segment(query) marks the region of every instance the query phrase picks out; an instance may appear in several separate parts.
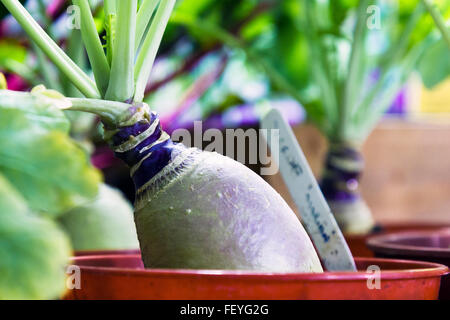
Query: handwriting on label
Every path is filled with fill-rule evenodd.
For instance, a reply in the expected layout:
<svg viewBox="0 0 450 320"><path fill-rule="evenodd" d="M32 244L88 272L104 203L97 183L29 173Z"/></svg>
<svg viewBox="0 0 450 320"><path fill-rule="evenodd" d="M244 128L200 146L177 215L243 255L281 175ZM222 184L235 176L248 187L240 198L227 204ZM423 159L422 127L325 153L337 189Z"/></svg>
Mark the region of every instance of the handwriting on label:
<svg viewBox="0 0 450 320"><path fill-rule="evenodd" d="M307 207L310 212L310 216L312 217L317 228L318 229L323 240L326 244L330 239L330 235L326 232L324 224L320 220L320 214L317 209L314 205L311 194L309 191L313 189L312 185L308 185L308 191L305 196L306 198ZM285 139L281 138L280 141L280 147L282 155L284 156L292 171L297 177L303 174L303 169L301 165L297 159L290 154L290 150L289 146L285 144ZM333 229L332 234L335 234L335 231Z"/></svg>
<svg viewBox="0 0 450 320"><path fill-rule="evenodd" d="M281 146L281 153L285 156L288 163L291 169L296 176L299 176L303 174L303 169L299 162L293 157L289 155L289 151L290 151L288 146L284 144L284 139L281 138L280 140Z"/></svg>
<svg viewBox="0 0 450 320"><path fill-rule="evenodd" d="M276 111L264 119L270 120L272 125L268 128L279 128L279 143L278 147L281 172L291 194L300 210L304 224L317 249L323 264L329 270L356 270L351 254L326 202L308 165L307 161L298 144L293 133L287 123L282 120ZM263 126L268 123L264 121Z"/></svg>
<svg viewBox="0 0 450 320"><path fill-rule="evenodd" d="M320 222L319 217L320 219L320 214L316 209L313 203L311 198L311 194L309 192L307 193L306 194L306 200L310 213L313 218L316 225L324 241L324 242L328 242L330 239L330 237L325 230L325 226Z"/></svg>

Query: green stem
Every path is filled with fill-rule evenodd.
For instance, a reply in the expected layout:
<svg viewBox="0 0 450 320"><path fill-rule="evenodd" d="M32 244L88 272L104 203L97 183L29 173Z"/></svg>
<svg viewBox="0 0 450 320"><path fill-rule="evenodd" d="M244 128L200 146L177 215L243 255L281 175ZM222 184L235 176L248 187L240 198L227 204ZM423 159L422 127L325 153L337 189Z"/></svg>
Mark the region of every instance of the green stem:
<svg viewBox="0 0 450 320"><path fill-rule="evenodd" d="M435 22L435 23L441 32L449 48L450 48L450 31L445 22L443 18L438 10L431 0L422 0L422 1L432 17Z"/></svg>
<svg viewBox="0 0 450 320"><path fill-rule="evenodd" d="M109 86L105 97L109 100L120 101L128 101L133 97L134 91L134 78L135 38L136 22L137 0L122 0L117 3L118 4L116 37L113 44L114 48Z"/></svg>
<svg viewBox="0 0 450 320"><path fill-rule="evenodd" d="M110 66L112 62L112 58L114 55L114 42L115 24L117 12L116 5L116 0L104 0L104 6L105 16L106 26L105 24L106 33L107 59Z"/></svg>
<svg viewBox="0 0 450 320"><path fill-rule="evenodd" d="M137 102L142 102L144 97L145 91L155 58L172 11L174 7L176 0L161 0L158 9L146 36L140 52L138 56L135 68L136 83L136 87L134 101Z"/></svg>
<svg viewBox="0 0 450 320"><path fill-rule="evenodd" d="M382 68L380 77L375 85L369 92L363 100L360 106L356 111L355 117L360 118L365 118L366 112L370 112L369 108L375 98L379 94L382 89L389 72L404 54L407 49L408 42L411 35L419 19L423 12L423 6L419 4L416 8L412 16L409 20L401 36L396 43L392 49L386 55L387 59L387 63L384 64Z"/></svg>
<svg viewBox="0 0 450 320"><path fill-rule="evenodd" d="M51 63L47 60L44 52L37 46L35 42L32 42L32 47L36 54L38 65L44 79L46 87L62 92L62 87L55 74L52 68ZM40 15L43 20L45 26L44 31L53 39L55 39L51 29L51 20L47 14L45 4L43 0L38 0L37 2Z"/></svg>
<svg viewBox="0 0 450 320"><path fill-rule="evenodd" d="M96 98L100 98L100 93L93 82L64 52L45 32L27 11L18 0L1 0L2 2L9 11L16 19L30 37L44 52L55 64L77 87L86 97Z"/></svg>
<svg viewBox="0 0 450 320"><path fill-rule="evenodd" d="M61 84L55 79L51 64L46 59L46 57L43 51L33 42L32 41L32 45L36 54L37 58L38 65L44 79L46 87L56 90L61 92L62 90Z"/></svg>
<svg viewBox="0 0 450 320"><path fill-rule="evenodd" d="M72 111L80 111L92 113L98 115L104 123L108 125L112 125L116 124L119 119L124 116L129 109L130 105L126 103L104 100L93 99L79 98L67 98L71 102L71 106L65 110Z"/></svg>
<svg viewBox="0 0 450 320"><path fill-rule="evenodd" d="M43 20L45 27L44 29L47 34L53 39L55 39L54 35L51 29L52 22L49 16L47 15L46 8L44 1L45 0L38 0L37 2L40 15Z"/></svg>
<svg viewBox="0 0 450 320"><path fill-rule="evenodd" d="M88 0L73 0L72 2L80 8L81 22L81 30L83 39L95 78L97 86L103 96L104 96L108 87L110 72L110 68L101 43L91 11Z"/></svg>
<svg viewBox="0 0 450 320"><path fill-rule="evenodd" d="M110 14L114 14L114 16L117 12L117 5L116 0L104 0L104 7L105 13L106 15Z"/></svg>
<svg viewBox="0 0 450 320"><path fill-rule="evenodd" d="M153 14L160 0L144 0L140 7L137 16L136 38L135 47L135 51L137 51L142 41L143 36L145 32Z"/></svg>
<svg viewBox="0 0 450 320"><path fill-rule="evenodd" d="M87 59L85 53L84 47L80 45L82 38L81 31L77 29L72 29L70 34L67 40L67 44L66 51L68 56L83 70L85 70L87 65ZM70 82L64 74L60 74L60 79L62 84L63 90L63 94L67 97L83 97L80 91Z"/></svg>
<svg viewBox="0 0 450 320"><path fill-rule="evenodd" d="M311 60L313 75L321 91L322 97L322 105L332 127L330 132L334 132L336 124L338 122L337 115L337 95L335 89L336 89L332 84L332 79L328 71L325 54L326 50L322 45L320 37L318 34L318 28L316 24L316 20L314 14L314 7L310 0L304 0L306 20L307 25L305 27L308 31L306 34L306 38L311 51L312 60Z"/></svg>
<svg viewBox="0 0 450 320"><path fill-rule="evenodd" d="M366 29L366 9L369 3L369 0L362 0L359 4L357 12L357 19L351 51L348 69L349 69L347 80L345 84L343 99L340 110L339 115L340 120L338 126L338 131L341 138L345 138L345 132L349 118L349 111L356 108L356 99L360 87L361 89L361 75L364 68L363 64L364 44Z"/></svg>
<svg viewBox="0 0 450 320"><path fill-rule="evenodd" d="M116 0L104 0L104 4L105 14L116 14L117 12L117 4Z"/></svg>

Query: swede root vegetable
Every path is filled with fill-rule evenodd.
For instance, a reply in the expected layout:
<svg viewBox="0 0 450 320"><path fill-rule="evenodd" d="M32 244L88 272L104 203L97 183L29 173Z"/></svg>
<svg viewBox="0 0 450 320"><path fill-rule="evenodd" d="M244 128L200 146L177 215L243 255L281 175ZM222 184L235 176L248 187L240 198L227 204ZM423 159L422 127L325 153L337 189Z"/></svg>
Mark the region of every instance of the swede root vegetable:
<svg viewBox="0 0 450 320"><path fill-rule="evenodd" d="M348 234L367 234L374 228L375 222L367 205L360 193L359 182L364 165L363 157L357 147L349 144L335 144L330 146L326 159L321 188L336 219L342 231Z"/></svg>
<svg viewBox="0 0 450 320"><path fill-rule="evenodd" d="M67 99L69 110L92 112L100 116L104 125L106 139L117 156L128 164L136 187L135 221L145 267L152 268L239 269L267 271L322 272L322 267L312 244L297 217L277 192L260 177L244 166L226 157L173 143L168 135L162 131L158 118L142 100L155 55L176 0L161 0L138 52L136 62L130 49L137 47L135 28L129 24L135 23L137 0L120 1L114 11L111 5L116 1L106 0L108 18L114 18L117 9L117 23L108 27L117 30L107 30L107 34L118 34L112 43L107 43L107 56L112 55L108 89L106 94L97 88L104 88L106 74L96 73L97 86L53 43L17 0L1 0L36 43L88 99ZM105 57L96 57L101 50L97 36L90 32L92 21L89 10L84 10L81 18L83 38L92 65L100 65ZM137 16L147 16L154 6L140 6ZM118 101L98 100L99 97L113 99ZM87 0L79 0L86 5Z"/></svg>
<svg viewBox="0 0 450 320"><path fill-rule="evenodd" d="M162 131L157 115L150 112L146 104L138 108L131 108L136 112L132 115L134 124L107 130L105 134L117 156L129 164L136 189L135 219L145 267L158 268L231 269L240 269L274 271L294 271L315 272L322 271L321 265L310 240L296 216L277 192L260 177L248 168L237 162L216 153L203 152L195 148L187 148L180 144L174 144L166 133Z"/></svg>
<svg viewBox="0 0 450 320"><path fill-rule="evenodd" d="M86 203L71 210L60 217L58 221L69 235L72 243L73 249L77 251L98 250L122 250L139 249L139 245L136 232L133 216L133 209L131 205L123 196L119 191L103 183L99 189L99 194L93 201Z"/></svg>

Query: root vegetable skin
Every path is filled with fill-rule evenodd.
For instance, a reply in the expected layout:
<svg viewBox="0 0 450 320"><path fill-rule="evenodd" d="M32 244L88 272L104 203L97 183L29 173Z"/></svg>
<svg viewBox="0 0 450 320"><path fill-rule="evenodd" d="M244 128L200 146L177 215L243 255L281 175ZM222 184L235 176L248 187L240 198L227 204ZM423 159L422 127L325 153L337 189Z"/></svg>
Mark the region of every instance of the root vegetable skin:
<svg viewBox="0 0 450 320"><path fill-rule="evenodd" d="M240 163L216 153L204 152L194 148L187 148L180 144L174 144L160 128L158 117L144 106L135 110L142 115L134 123L106 133L117 156L125 161L131 168L131 173L136 186L135 220L144 263L149 268L221 269L250 270L276 272L323 272L321 265L310 239L296 216L279 194L258 175Z"/></svg>
<svg viewBox="0 0 450 320"><path fill-rule="evenodd" d="M162 182L156 182L159 186L145 195L139 203L135 216L145 266L155 268L231 269L271 271L291 271L314 272L322 271L318 258L310 241L297 218L281 197L265 181L243 165L219 154L186 149L176 157L187 157L184 168L173 180ZM169 168L171 172L177 168Z"/></svg>

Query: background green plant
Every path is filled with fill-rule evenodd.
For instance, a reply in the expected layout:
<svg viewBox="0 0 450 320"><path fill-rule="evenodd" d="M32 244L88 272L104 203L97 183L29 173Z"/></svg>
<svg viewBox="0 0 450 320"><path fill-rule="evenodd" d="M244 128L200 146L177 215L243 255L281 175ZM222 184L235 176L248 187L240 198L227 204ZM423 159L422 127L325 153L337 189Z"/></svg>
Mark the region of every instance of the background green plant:
<svg viewBox="0 0 450 320"><path fill-rule="evenodd" d="M432 87L448 77L448 50L430 15L420 0L381 1L264 1L271 8L251 21L237 35L229 31L206 0L192 10L188 4L189 0L185 0L172 17L172 23L186 27L191 35L202 34L197 40L202 44L218 39L230 47L246 52L248 63L258 65L267 76L274 92L284 92L299 100L307 111L309 119L333 142L363 142L386 110L411 73L416 70L421 73L425 85ZM381 11L381 30L369 30L365 24L370 15L365 11L369 5L376 5ZM449 3L445 1L435 1L438 10L447 20L450 15ZM227 15L233 13L233 6L229 4ZM247 1L248 6L256 6L256 2Z"/></svg>

